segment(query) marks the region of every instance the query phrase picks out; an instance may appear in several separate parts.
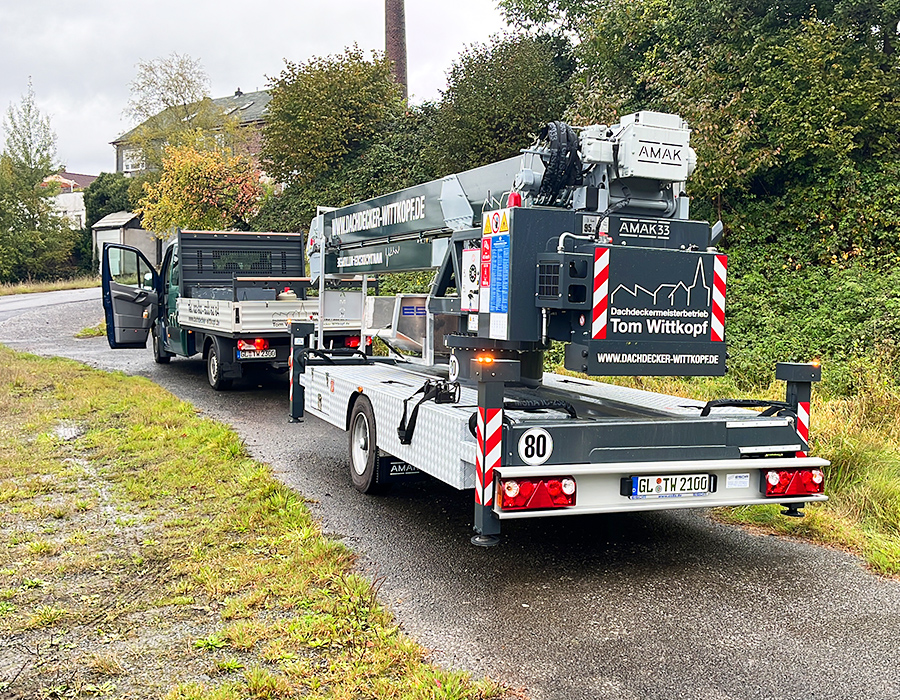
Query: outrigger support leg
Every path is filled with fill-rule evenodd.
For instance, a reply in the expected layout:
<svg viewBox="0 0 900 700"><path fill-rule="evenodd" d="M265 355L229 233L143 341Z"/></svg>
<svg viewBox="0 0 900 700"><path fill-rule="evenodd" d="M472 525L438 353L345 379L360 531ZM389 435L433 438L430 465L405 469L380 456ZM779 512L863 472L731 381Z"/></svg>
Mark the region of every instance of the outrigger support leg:
<svg viewBox="0 0 900 700"><path fill-rule="evenodd" d="M473 545L485 547L494 546L499 543L500 521L494 510L495 487L494 472L502 464L503 446L503 417L504 383L520 381L520 363L516 360L495 360L489 357L472 359L471 364L471 376L477 380L478 397L475 500L474 523L475 536L470 539Z"/></svg>
<svg viewBox="0 0 900 700"><path fill-rule="evenodd" d="M804 457L808 455L811 390L812 383L821 381L821 368L818 363L776 363L776 379L786 381L786 401L793 409L797 416L796 428L801 441L801 450L796 453L796 457Z"/></svg>
<svg viewBox="0 0 900 700"><path fill-rule="evenodd" d="M305 389L300 380L300 375L305 372L306 360L306 353L309 337L314 331L314 325L308 322L300 322L290 321L290 346L289 350L290 388L289 399L290 403L289 416L289 422L294 423L302 422L304 415Z"/></svg>

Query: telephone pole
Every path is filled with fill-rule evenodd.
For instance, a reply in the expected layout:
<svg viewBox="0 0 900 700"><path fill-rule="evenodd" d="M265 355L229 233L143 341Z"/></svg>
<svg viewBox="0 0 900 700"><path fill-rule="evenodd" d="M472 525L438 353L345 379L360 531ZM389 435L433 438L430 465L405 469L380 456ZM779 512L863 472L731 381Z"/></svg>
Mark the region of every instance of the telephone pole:
<svg viewBox="0 0 900 700"><path fill-rule="evenodd" d="M404 100L408 100L407 59L405 21L405 5L404 0L385 0L385 48L387 57L391 64L392 75L397 83L401 86Z"/></svg>

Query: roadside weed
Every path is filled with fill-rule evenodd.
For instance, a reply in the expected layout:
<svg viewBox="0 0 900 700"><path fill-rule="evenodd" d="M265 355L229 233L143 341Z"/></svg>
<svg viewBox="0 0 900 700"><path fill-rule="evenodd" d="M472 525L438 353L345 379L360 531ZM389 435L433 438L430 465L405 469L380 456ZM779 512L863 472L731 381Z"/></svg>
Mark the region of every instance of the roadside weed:
<svg viewBox="0 0 900 700"><path fill-rule="evenodd" d="M218 673L222 673L226 674L233 673L244 669L244 665L236 659L230 658L217 661L214 666L214 671Z"/></svg>
<svg viewBox="0 0 900 700"><path fill-rule="evenodd" d="M198 639L194 641L194 647L198 649L207 650L216 650L224 648L228 643L219 636L214 634L207 637Z"/></svg>
<svg viewBox="0 0 900 700"><path fill-rule="evenodd" d="M36 628L47 627L53 625L68 614L67 610L49 605L40 605L34 609L27 623L27 627L32 628Z"/></svg>
<svg viewBox="0 0 900 700"><path fill-rule="evenodd" d="M110 653L108 654L92 654L88 662L89 668L96 673L105 676L118 676L125 673L125 669L122 665L119 659L115 654Z"/></svg>

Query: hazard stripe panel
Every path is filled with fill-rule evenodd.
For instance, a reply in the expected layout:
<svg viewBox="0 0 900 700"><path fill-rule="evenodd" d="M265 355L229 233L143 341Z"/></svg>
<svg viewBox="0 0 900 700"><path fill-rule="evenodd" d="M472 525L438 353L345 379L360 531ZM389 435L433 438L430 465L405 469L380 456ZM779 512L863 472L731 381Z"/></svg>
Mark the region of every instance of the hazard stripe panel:
<svg viewBox="0 0 900 700"><path fill-rule="evenodd" d="M594 264L592 330L592 339L607 339L609 281L609 248L595 247Z"/></svg>
<svg viewBox="0 0 900 700"><path fill-rule="evenodd" d="M476 429L477 448L476 453L476 503L480 505L489 506L493 505L493 488L494 470L500 466L502 451L502 423L503 413L502 409L487 409L479 407L477 416Z"/></svg>
<svg viewBox="0 0 900 700"><path fill-rule="evenodd" d="M803 443L808 445L809 439L810 411L810 402L800 402L798 405L798 411L797 432ZM797 457L805 457L809 455L806 451L801 450L795 453Z"/></svg>
<svg viewBox="0 0 900 700"><path fill-rule="evenodd" d="M714 262L714 275L712 297L711 340L720 342L724 341L725 302L727 275L727 255L716 255Z"/></svg>

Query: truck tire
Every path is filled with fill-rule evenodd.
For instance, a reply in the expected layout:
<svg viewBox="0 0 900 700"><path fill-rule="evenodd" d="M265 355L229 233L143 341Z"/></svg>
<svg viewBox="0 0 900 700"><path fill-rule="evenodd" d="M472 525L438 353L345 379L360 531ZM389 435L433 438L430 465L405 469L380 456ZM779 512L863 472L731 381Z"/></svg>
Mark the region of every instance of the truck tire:
<svg viewBox="0 0 900 700"><path fill-rule="evenodd" d="M353 405L349 426L349 439L350 473L353 486L362 493L369 494L375 493L381 490L378 481L378 456L376 426L374 412L370 401L364 396L360 396Z"/></svg>
<svg viewBox="0 0 900 700"><path fill-rule="evenodd" d="M207 356L207 376L210 386L217 391L225 390L231 387L232 383L232 379L223 378L222 356L223 354L218 342L214 339L210 345Z"/></svg>
<svg viewBox="0 0 900 700"><path fill-rule="evenodd" d="M158 364L164 364L168 363L173 355L163 349L156 329L151 330L151 342L154 362Z"/></svg>

